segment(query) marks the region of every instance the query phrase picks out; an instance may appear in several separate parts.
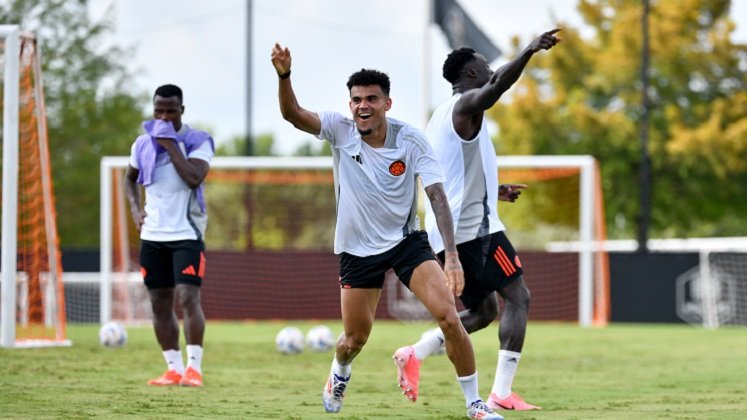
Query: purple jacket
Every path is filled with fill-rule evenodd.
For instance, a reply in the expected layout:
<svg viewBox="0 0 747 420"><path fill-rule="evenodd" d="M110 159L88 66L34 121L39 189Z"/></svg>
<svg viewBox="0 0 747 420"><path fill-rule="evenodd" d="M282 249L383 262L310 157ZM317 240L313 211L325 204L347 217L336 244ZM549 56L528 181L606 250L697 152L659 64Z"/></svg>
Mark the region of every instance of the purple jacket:
<svg viewBox="0 0 747 420"><path fill-rule="evenodd" d="M213 138L206 132L192 129L185 124L181 133L176 133L171 124L160 120L150 120L143 123L146 134L140 135L135 141L135 152L136 158L139 168L139 173L137 182L145 186L152 184L152 179L156 164L157 155L165 150L159 146L155 140L156 136L160 138L171 138L179 142L184 142L187 155L192 151L196 149L208 141L213 151L215 150ZM203 214L206 210L204 195L204 182L197 189L197 199Z"/></svg>

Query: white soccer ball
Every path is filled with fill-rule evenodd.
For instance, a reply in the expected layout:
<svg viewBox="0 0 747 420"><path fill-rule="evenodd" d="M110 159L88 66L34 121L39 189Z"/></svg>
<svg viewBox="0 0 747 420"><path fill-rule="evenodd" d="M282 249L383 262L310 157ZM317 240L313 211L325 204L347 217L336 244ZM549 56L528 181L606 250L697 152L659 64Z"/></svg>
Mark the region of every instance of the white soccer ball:
<svg viewBox="0 0 747 420"><path fill-rule="evenodd" d="M283 354L297 354L302 352L304 348L304 335L297 327L286 327L280 330L276 336L275 342L277 350Z"/></svg>
<svg viewBox="0 0 747 420"><path fill-rule="evenodd" d="M334 346L336 341L333 333L331 329L324 325L318 325L309 330L306 335L306 346L312 350L318 352L325 352L331 350Z"/></svg>
<svg viewBox="0 0 747 420"><path fill-rule="evenodd" d="M120 322L110 321L101 326L99 333L99 341L102 346L111 348L118 347L123 347L127 341L127 332L125 327Z"/></svg>

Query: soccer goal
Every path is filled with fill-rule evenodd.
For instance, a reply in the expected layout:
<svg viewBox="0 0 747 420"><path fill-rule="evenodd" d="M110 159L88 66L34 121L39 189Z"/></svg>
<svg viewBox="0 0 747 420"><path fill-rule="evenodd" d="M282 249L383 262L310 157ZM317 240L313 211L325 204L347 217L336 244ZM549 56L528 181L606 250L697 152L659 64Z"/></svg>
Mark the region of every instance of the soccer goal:
<svg viewBox="0 0 747 420"><path fill-rule="evenodd" d="M207 267L202 296L206 316L211 319L339 319L338 258L332 254L336 209L331 157L216 157L212 163L206 186L209 221L206 235ZM593 244L605 239L603 207L597 164L590 156L503 156L498 158L500 183L527 183L529 187L517 202L500 204L501 217L508 229L507 233L519 252L533 299L530 319L576 321L583 325L605 325L609 311L607 255ZM139 240L124 198L122 183L128 157L105 157L101 163L101 265L100 302L77 306L79 311L86 306L102 323L112 319L128 322L149 320L150 311L137 260ZM408 320L428 318L424 308L394 279L387 279L376 317ZM549 252L545 246L552 241L580 241L589 245L578 251Z"/></svg>
<svg viewBox="0 0 747 420"><path fill-rule="evenodd" d="M66 339L65 326L66 322L64 292L54 204L54 194L50 169L45 110L39 49L33 35L21 32L17 25L0 25L3 81L2 212L2 265L0 277L2 281L0 305L0 346L8 348L65 345L72 344Z"/></svg>

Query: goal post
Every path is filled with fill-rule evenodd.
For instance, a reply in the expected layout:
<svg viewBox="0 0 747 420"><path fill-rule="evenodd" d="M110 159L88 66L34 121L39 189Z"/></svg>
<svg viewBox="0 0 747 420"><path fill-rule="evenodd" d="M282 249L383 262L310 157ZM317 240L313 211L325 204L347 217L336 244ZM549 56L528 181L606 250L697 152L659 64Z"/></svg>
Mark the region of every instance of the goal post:
<svg viewBox="0 0 747 420"><path fill-rule="evenodd" d="M71 345L66 336L65 302L51 173L49 156L40 52L35 37L31 34L21 32L17 25L0 25L0 39L3 51L3 85L2 214L1 253L0 346L8 348Z"/></svg>
<svg viewBox="0 0 747 420"><path fill-rule="evenodd" d="M3 116L3 178L2 199L3 203L16 203L18 193L17 189L18 171L18 147L19 135L18 131L19 53L20 28L15 25L0 25L0 32L4 45ZM16 298L15 294L16 272L16 259L17 207L13 205L3 205L2 220L2 315L1 323L2 329L0 344L4 347L13 347L15 342L15 318Z"/></svg>
<svg viewBox="0 0 747 420"><path fill-rule="evenodd" d="M595 265L594 256L597 252L594 245L605 235L598 231L595 238L595 230L603 230L603 215L595 214L595 205L602 203L601 188L597 189L598 176L596 160L592 156L584 155L574 155L570 156L497 156L498 168L578 168L580 175L580 193L578 198L579 214L578 238L580 243L585 245L579 248L578 323L583 326L600 325L606 324L609 315L603 313L608 311L608 303L607 290L608 278L604 281L605 273L597 272L597 282L595 286ZM597 270L603 270L601 264L597 263ZM604 210L597 208L597 213ZM595 297L595 288L598 293ZM595 306L597 311L595 315Z"/></svg>
<svg viewBox="0 0 747 420"><path fill-rule="evenodd" d="M302 317L322 318L337 316L340 307L333 290L337 287L337 259L332 253L335 207L331 156L319 157L214 157L206 183L209 222L206 237L208 263L203 298L205 309L212 319ZM609 316L609 278L606 253L597 244L605 239L603 203L597 162L590 156L498 156L499 182L504 183L527 183L529 187L517 202L501 204L501 218L507 226L507 233L520 254L534 303L529 319L575 321L584 326L605 325ZM137 248L139 240L121 191L121 181L128 163L128 157L104 157L101 162L101 282L98 317L102 323L113 319L134 323L150 316L148 303L142 301L142 280L138 278ZM406 320L418 318L423 311L387 279L378 315ZM546 244L554 240L572 240L587 244L579 250L555 252L547 250ZM319 310L300 311L292 301L294 293L313 301ZM329 292L323 295L314 291L323 283ZM291 293L279 298L279 293Z"/></svg>

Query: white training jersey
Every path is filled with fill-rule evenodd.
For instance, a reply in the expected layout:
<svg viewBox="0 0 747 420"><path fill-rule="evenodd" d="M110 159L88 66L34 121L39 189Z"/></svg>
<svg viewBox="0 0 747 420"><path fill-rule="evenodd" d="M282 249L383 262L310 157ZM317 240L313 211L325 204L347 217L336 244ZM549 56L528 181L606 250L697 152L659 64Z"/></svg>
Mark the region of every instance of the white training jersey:
<svg viewBox="0 0 747 420"><path fill-rule="evenodd" d="M335 255L344 252L361 257L380 254L394 247L408 234L419 229L420 224L417 215L418 175L424 187L443 181L442 173L431 148L423 133L408 124L388 117L388 126L384 147L372 148L362 140L353 120L335 112L324 112L319 114L321 122L321 131L318 137L326 140L332 145L337 211L334 247Z"/></svg>
<svg viewBox="0 0 747 420"><path fill-rule="evenodd" d="M144 240L163 242L183 240L194 240L203 239L207 223L207 214L203 213L198 203L196 190L191 189L178 174L167 153L163 152L158 154L151 184L145 187L145 203L144 208L146 215L141 231L140 238ZM199 159L210 163L214 154L210 142L206 141L198 148L190 152L187 158ZM139 170L135 152L135 144L132 145L129 165ZM178 142L180 149L186 156L186 150L183 142Z"/></svg>
<svg viewBox="0 0 747 420"><path fill-rule="evenodd" d="M498 178L495 148L489 136L487 125L484 118L477 137L468 141L461 139L453 125L453 109L461 94L456 94L437 108L430 119L426 129L426 135L432 146L446 179L444 186L452 214L455 228L455 242L459 244L506 229L497 214L498 194ZM444 250L444 246L430 202L426 202L426 210L425 225L431 245L436 253Z"/></svg>

